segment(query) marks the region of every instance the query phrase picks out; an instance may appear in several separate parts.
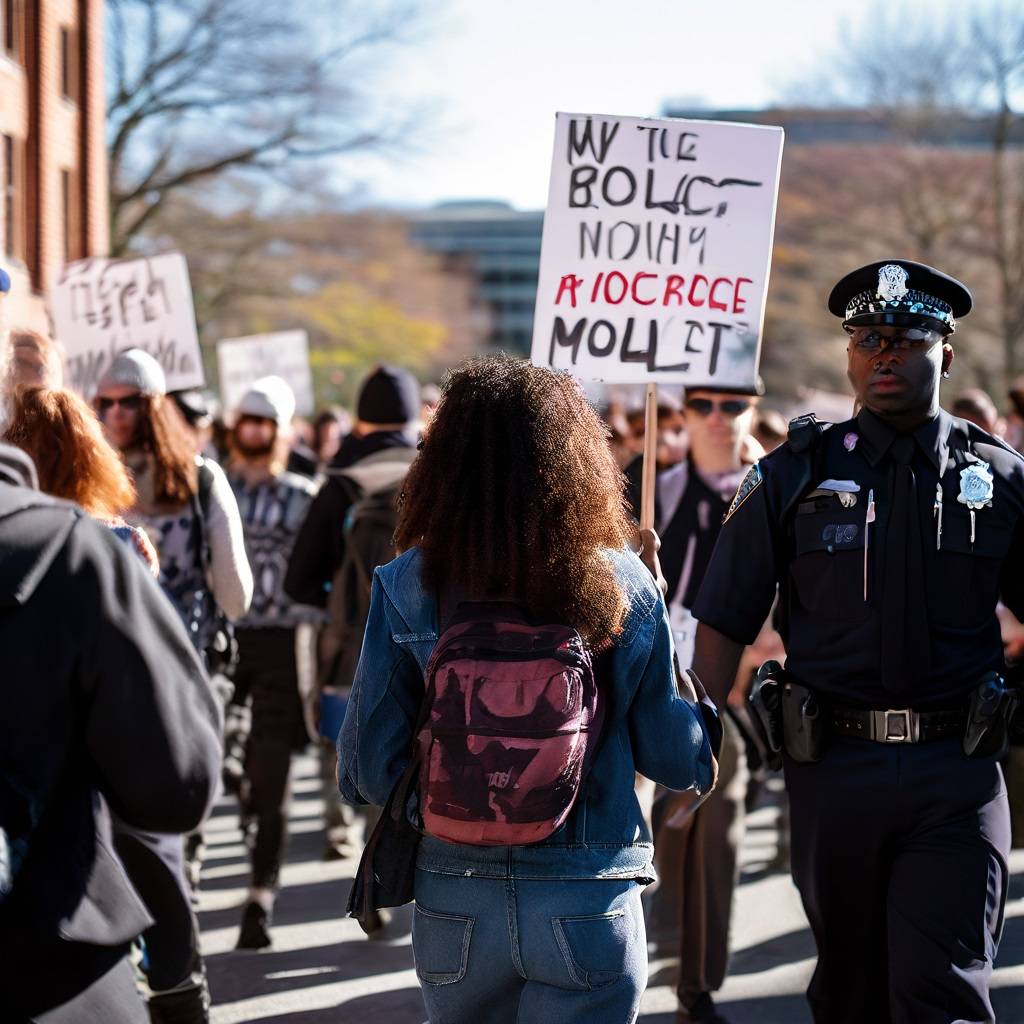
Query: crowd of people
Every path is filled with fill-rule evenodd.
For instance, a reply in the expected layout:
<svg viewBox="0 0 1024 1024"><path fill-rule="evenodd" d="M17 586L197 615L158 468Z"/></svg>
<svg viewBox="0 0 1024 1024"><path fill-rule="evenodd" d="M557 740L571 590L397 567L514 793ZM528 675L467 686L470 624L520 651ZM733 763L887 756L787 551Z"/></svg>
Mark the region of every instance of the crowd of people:
<svg viewBox="0 0 1024 1024"><path fill-rule="evenodd" d="M430 1020L633 1021L646 983L648 950L677 956L679 1022L724 1022L714 999L728 972L730 921L746 815L781 755L777 738L752 703L765 664L784 663L799 610L813 614L830 595L795 575L796 599L783 581L784 544L752 517L782 515L762 481L804 444L778 411L763 406L763 385L724 389L711 382L658 390L654 531L639 531L645 416L614 398L598 415L571 377L506 357L478 358L451 372L441 393L396 366L377 366L362 382L353 412L330 407L306 424L284 379L265 376L219 417L201 392L169 393L160 363L136 348L111 360L89 401L63 386L59 346L39 333L14 328L4 340L0 485L0 627L27 698L1 725L0 934L0 994L17 1020L206 1023L211 1005L193 905L202 881L203 821L219 789L236 796L251 861L250 889L239 914L238 949L271 947L280 870L286 856L292 755L314 746L323 775L325 859L363 856L351 908L368 934L389 929L388 909L414 896L413 950ZM854 373L862 354L880 375L950 349L938 298L931 313L882 314L842 302L858 405L839 431L846 454L881 444L885 405ZM837 548L872 523L873 496L815 462L802 486L795 557L832 558L813 570L829 586ZM982 390L959 392L949 408L970 441L965 473L993 446L1024 448L1024 388L1011 391L1005 416ZM834 912L808 875L806 838L799 839L793 867L822 955L810 998L819 1021L866 1019L837 1011L845 983L824 917ZM723 597L722 561L735 573L741 544L726 528L736 516L761 546L749 555L756 601ZM1008 661L1024 653L1018 602L997 609ZM975 511L965 558L1010 559L1017 548L976 539ZM1001 753L1013 796L1022 770L1013 750ZM975 979L976 1017L987 1021L987 993ZM917 1018L897 991L892 1020ZM867 539L861 540L864 598L869 603ZM934 511L942 545L942 471ZM560 698L535 680L563 679ZM979 956L991 971L992 943Z"/></svg>

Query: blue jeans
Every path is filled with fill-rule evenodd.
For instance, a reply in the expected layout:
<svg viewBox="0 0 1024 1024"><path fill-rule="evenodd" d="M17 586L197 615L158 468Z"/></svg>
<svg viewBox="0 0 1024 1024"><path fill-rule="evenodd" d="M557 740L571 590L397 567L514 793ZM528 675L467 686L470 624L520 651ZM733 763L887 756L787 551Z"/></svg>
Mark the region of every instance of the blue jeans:
<svg viewBox="0 0 1024 1024"><path fill-rule="evenodd" d="M647 980L647 954L640 885L633 880L573 880L466 877L417 870L413 944L417 973L431 1024L534 1024L540 1022L603 1024L633 1024Z"/></svg>

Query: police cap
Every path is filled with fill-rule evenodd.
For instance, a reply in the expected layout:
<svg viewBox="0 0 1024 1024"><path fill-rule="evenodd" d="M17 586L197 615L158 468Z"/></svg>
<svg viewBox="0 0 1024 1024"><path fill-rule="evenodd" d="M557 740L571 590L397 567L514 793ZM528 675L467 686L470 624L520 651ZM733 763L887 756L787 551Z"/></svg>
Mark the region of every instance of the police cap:
<svg viewBox="0 0 1024 1024"><path fill-rule="evenodd" d="M843 326L887 325L898 326L930 326L951 334L955 329L956 319L970 312L973 302L970 291L959 281L927 265L905 260L892 259L869 264L848 274L837 283L830 294L828 304L830 312L843 319Z"/></svg>

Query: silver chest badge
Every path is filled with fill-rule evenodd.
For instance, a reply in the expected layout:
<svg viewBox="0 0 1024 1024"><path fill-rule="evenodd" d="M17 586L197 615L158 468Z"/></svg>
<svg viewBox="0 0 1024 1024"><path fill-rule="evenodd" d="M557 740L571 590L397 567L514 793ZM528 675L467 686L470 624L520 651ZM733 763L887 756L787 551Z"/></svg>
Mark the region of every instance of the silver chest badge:
<svg viewBox="0 0 1024 1024"><path fill-rule="evenodd" d="M896 264L889 264L880 268L878 278L877 297L886 301L899 301L908 293L907 282L910 276L904 268Z"/></svg>
<svg viewBox="0 0 1024 1024"><path fill-rule="evenodd" d="M994 483L990 465L984 461L978 460L960 471L960 493L957 501L966 505L970 511L970 541L973 549L976 536L975 511L987 507L991 507L994 493Z"/></svg>

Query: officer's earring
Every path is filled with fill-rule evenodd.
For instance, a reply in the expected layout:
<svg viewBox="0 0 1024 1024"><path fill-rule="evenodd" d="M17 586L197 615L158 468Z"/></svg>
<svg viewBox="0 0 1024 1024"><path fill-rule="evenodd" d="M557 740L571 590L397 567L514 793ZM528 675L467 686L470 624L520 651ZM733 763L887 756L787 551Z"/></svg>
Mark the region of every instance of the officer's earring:
<svg viewBox="0 0 1024 1024"><path fill-rule="evenodd" d="M948 370L944 370L943 372L942 370L942 378L945 379L950 379L951 375L949 371Z"/></svg>

